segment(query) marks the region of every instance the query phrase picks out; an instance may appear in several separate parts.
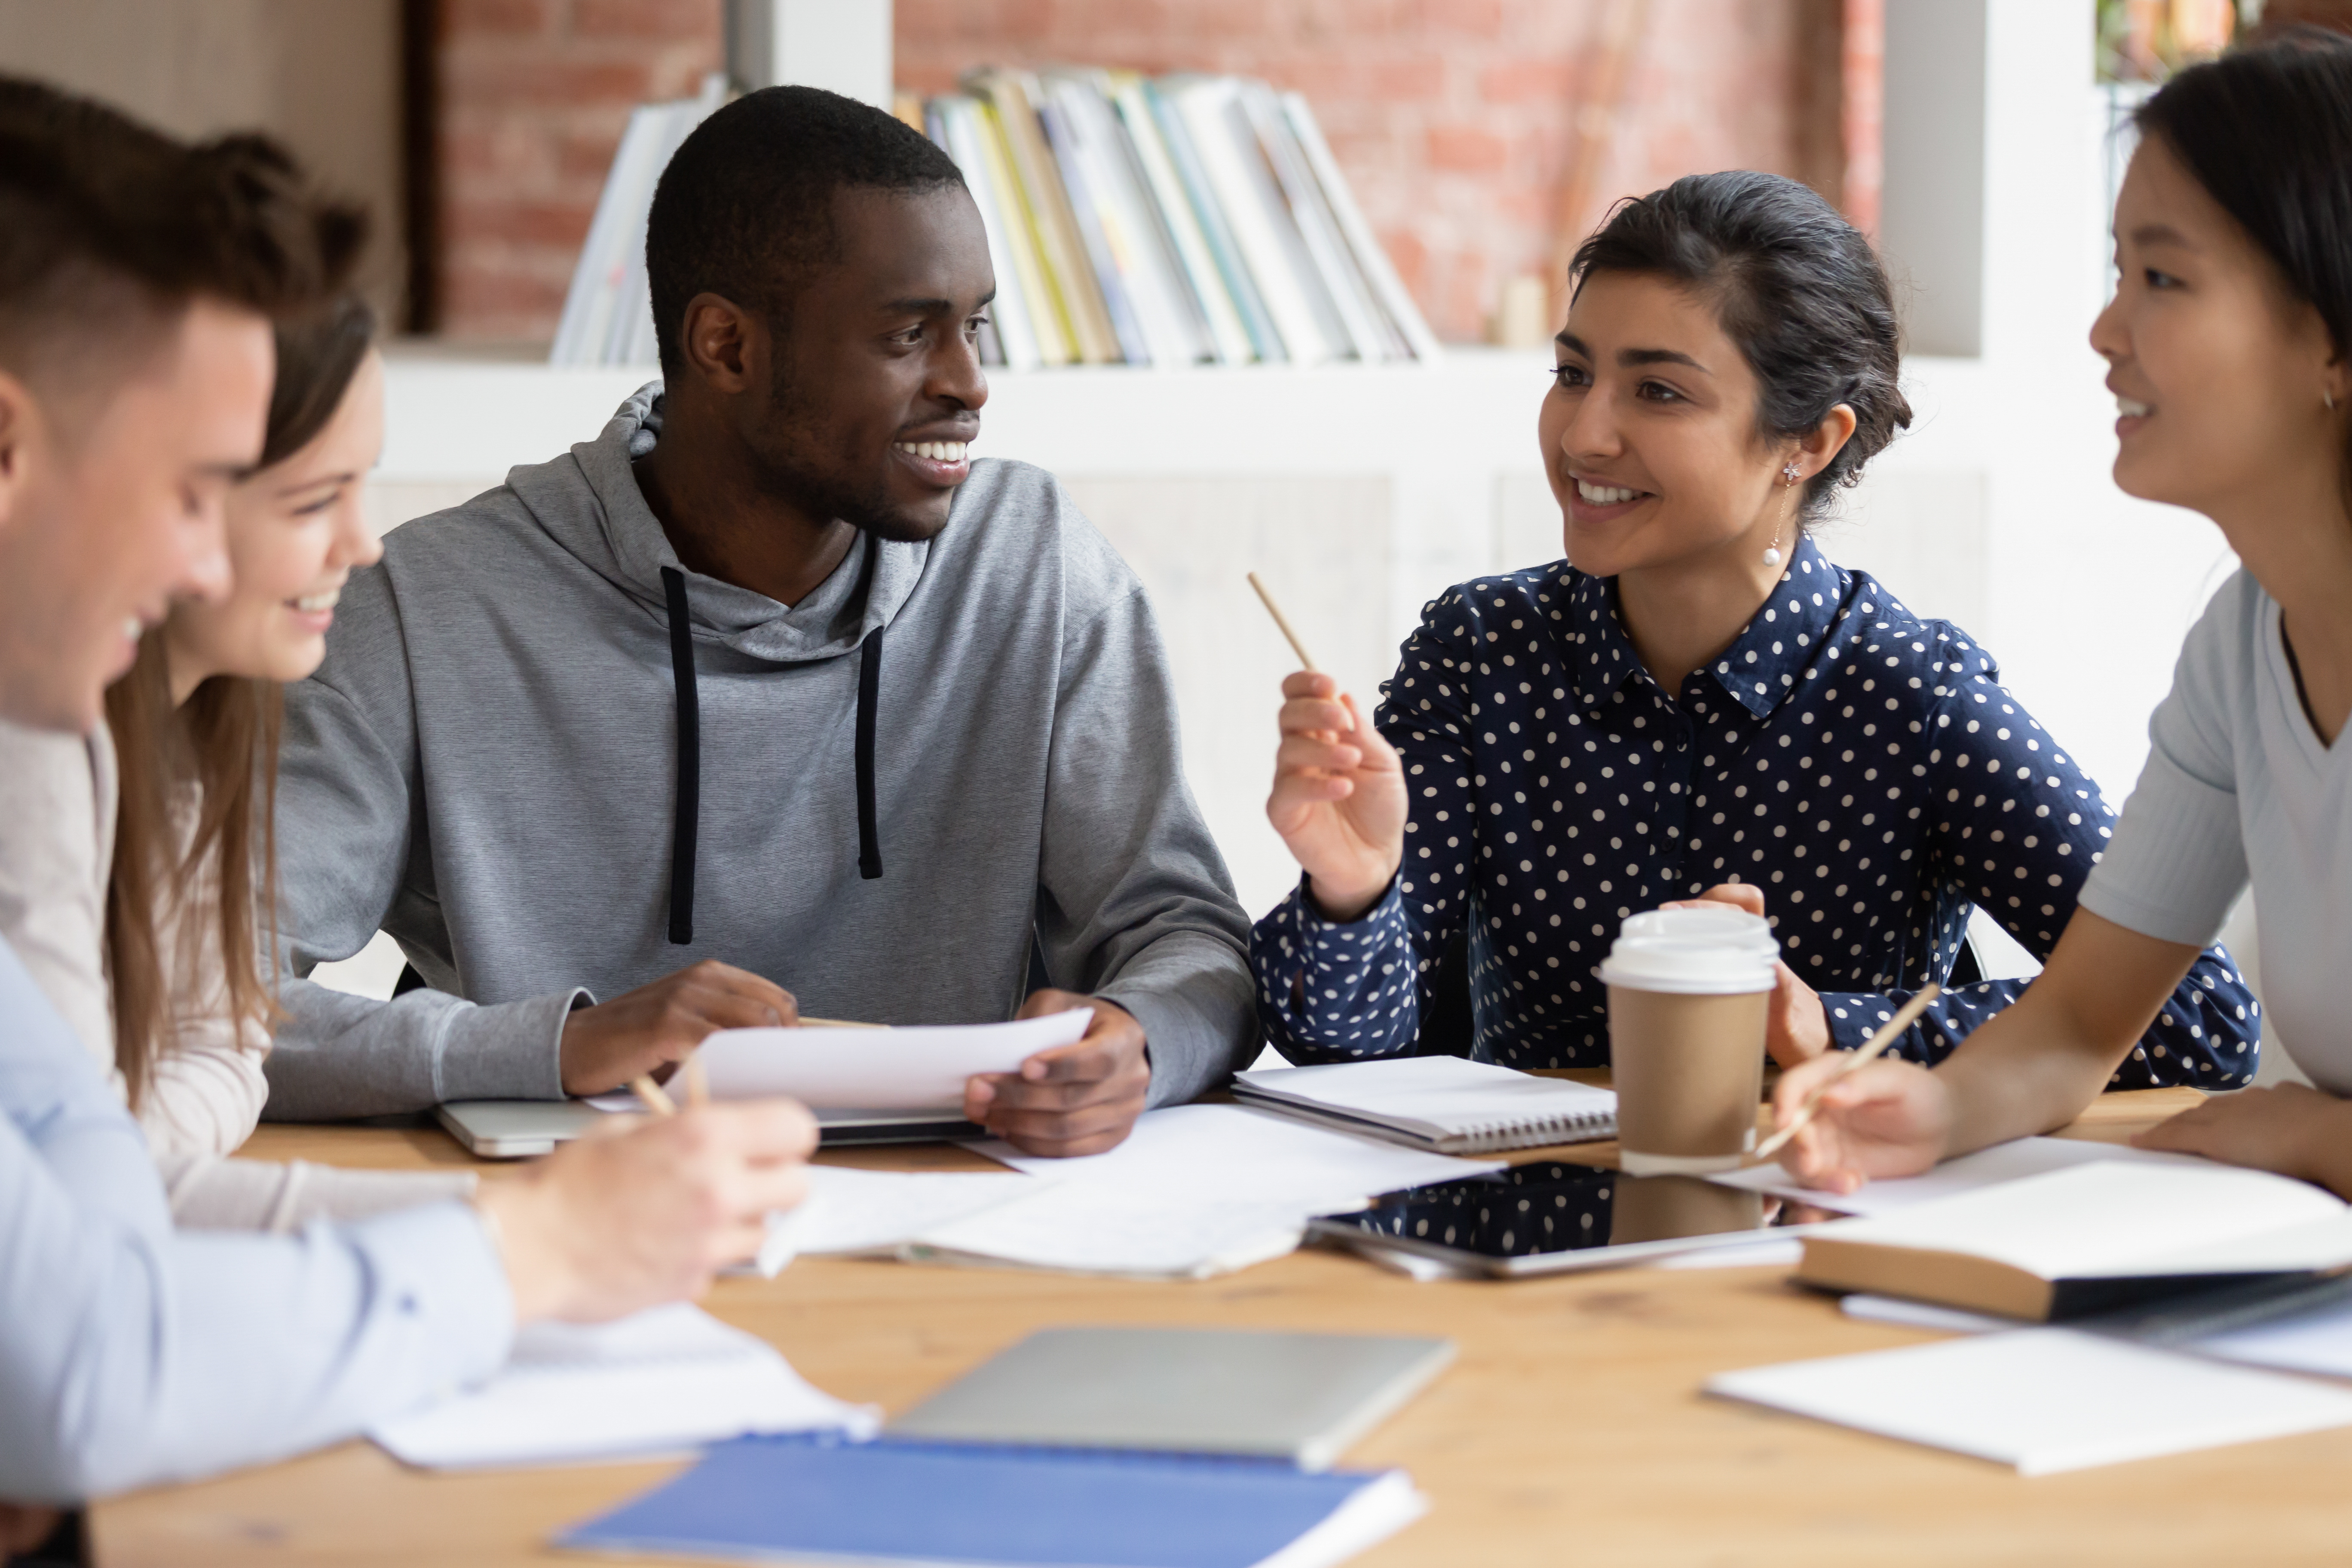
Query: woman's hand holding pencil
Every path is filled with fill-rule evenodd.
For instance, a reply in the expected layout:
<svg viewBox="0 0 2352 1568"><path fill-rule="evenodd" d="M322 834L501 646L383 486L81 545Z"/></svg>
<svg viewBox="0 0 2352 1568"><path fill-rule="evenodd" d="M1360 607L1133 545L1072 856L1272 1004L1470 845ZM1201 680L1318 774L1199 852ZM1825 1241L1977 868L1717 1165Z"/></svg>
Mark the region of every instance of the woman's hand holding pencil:
<svg viewBox="0 0 2352 1568"><path fill-rule="evenodd" d="M603 1321L703 1293L717 1268L756 1255L772 1213L794 1206L806 1193L806 1163L817 1142L815 1121L802 1105L782 1099L710 1104L699 1057L689 1056L673 1083L684 1094L685 1108L647 1076L632 1085L651 1115L646 1119L614 1118L612 1131L563 1144L554 1154L484 1184L475 1199L507 1270L518 1318Z"/></svg>
<svg viewBox="0 0 2352 1568"><path fill-rule="evenodd" d="M1268 818L1308 876L1308 891L1327 920L1343 921L1357 920L1381 898L1401 864L1408 803L1400 758L1355 702L1330 676L1319 672L1263 584L1252 574L1250 582L1307 668L1284 680L1276 774L1267 806Z"/></svg>

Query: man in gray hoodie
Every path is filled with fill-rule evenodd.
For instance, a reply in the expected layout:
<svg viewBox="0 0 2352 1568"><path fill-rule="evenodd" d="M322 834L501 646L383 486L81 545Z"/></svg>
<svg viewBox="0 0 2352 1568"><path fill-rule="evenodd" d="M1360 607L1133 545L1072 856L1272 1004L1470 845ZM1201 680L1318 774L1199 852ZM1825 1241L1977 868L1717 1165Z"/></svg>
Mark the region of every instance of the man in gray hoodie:
<svg viewBox="0 0 2352 1568"><path fill-rule="evenodd" d="M1086 1038L967 1086L966 1114L1032 1152L1078 1154L1116 1145L1145 1106L1181 1101L1222 1082L1256 1047L1246 918L1182 778L1166 655L1140 584L1045 472L968 456L987 393L975 340L995 285L979 216L950 160L882 111L811 89L768 89L719 110L686 141L661 179L648 227L647 263L665 379L635 395L599 437L452 510L406 524L343 593L323 668L289 695L278 812L283 942L294 975L353 952L381 926L426 984L381 1004L289 978L269 1074L271 1117L310 1120L413 1110L444 1100L597 1093L678 1060L714 1028L820 1016L892 1023L981 1021L1092 1005ZM1033 941L1049 981L1028 995Z"/></svg>

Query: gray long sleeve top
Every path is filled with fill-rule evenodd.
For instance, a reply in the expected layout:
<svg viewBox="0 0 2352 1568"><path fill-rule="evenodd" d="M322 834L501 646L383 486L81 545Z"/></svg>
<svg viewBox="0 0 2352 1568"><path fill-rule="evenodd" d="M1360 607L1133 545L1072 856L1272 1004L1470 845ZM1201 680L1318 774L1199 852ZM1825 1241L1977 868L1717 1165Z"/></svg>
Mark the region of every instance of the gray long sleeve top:
<svg viewBox="0 0 2352 1568"><path fill-rule="evenodd" d="M0 942L0 1500L58 1503L262 1462L342 1438L442 1391L484 1378L503 1361L512 1336L512 1303L499 1259L477 1216L458 1202L432 1204L346 1226L316 1225L299 1237L176 1233L141 1131L11 949Z"/></svg>
<svg viewBox="0 0 2352 1568"><path fill-rule="evenodd" d="M559 1097L561 1020L581 998L612 996L708 957L761 973L795 994L806 1014L886 1023L979 1022L1007 1018L1024 997L1033 931L1055 984L1118 1003L1147 1030L1156 1105L1189 1100L1243 1066L1257 1044L1244 914L1183 779L1166 654L1141 584L1046 473L1016 462L977 461L942 533L924 543L859 542L835 574L794 606L682 568L636 485L631 463L659 437L656 384L633 396L599 437L450 511L406 523L345 590L322 668L289 691L278 803L284 945L294 976L357 951L381 926L432 987L378 1004L289 978L266 1115L293 1121L397 1111L464 1097ZM665 568L682 574L693 647L699 795L690 943L667 940L681 755ZM856 752L860 677L878 662L871 714L879 878L861 877Z"/></svg>

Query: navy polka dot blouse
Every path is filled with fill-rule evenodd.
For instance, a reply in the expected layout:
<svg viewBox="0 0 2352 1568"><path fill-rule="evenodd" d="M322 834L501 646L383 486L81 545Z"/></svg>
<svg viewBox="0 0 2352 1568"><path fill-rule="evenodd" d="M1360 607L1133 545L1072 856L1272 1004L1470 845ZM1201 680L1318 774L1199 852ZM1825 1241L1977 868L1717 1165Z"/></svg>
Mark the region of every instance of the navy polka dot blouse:
<svg viewBox="0 0 2352 1568"><path fill-rule="evenodd" d="M1374 719L1401 754L1411 801L1401 873L1375 909L1351 925L1326 922L1300 889L1256 925L1252 944L1262 1017L1276 1046L1294 1063L1347 1060L1412 1052L1433 963L1467 925L1474 1057L1525 1068L1607 1066L1606 989L1593 975L1625 916L1729 880L1759 885L1786 962L1822 995L1834 1045L1853 1049L1926 981L1946 982L1973 906L1984 908L2037 958L2048 957L2116 818L2092 783L2003 688L1993 658L1950 623L1916 618L1867 574L1835 567L1806 539L1759 614L1712 667L1691 674L1674 702L1643 666L1617 618L1613 584L1559 563L1455 587L1425 608ZM2113 1081L2118 1088L2184 1083L2216 1090L2249 1083L2258 1060L2259 1007L2223 949L2205 952ZM1938 998L1893 1050L1932 1064L2024 988L2015 979L1963 985Z"/></svg>

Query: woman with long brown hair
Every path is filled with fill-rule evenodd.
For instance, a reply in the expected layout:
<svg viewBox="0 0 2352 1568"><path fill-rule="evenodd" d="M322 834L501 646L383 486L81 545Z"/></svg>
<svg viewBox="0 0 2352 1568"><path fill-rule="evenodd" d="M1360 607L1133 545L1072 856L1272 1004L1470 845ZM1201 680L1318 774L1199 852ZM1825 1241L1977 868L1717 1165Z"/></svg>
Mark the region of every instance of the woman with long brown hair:
<svg viewBox="0 0 2352 1568"><path fill-rule="evenodd" d="M360 511L360 487L383 442L383 377L369 307L348 296L277 331L278 365L261 461L232 491L226 516L233 587L216 602L185 601L142 641L137 663L107 694L108 740L0 735L0 763L26 815L0 824L0 883L19 892L0 910L0 932L47 931L36 973L114 1079L146 1133L181 1223L227 1228L290 1229L319 1215L351 1216L472 1190L470 1173L399 1175L226 1159L252 1132L268 1092L263 1072L273 1016L274 795L281 683L304 678L318 665L341 581L381 552ZM90 846L87 868L44 866L38 885L18 862L36 845L52 861ZM102 910L103 947L93 942L92 910ZM44 815L70 809L69 833Z"/></svg>

